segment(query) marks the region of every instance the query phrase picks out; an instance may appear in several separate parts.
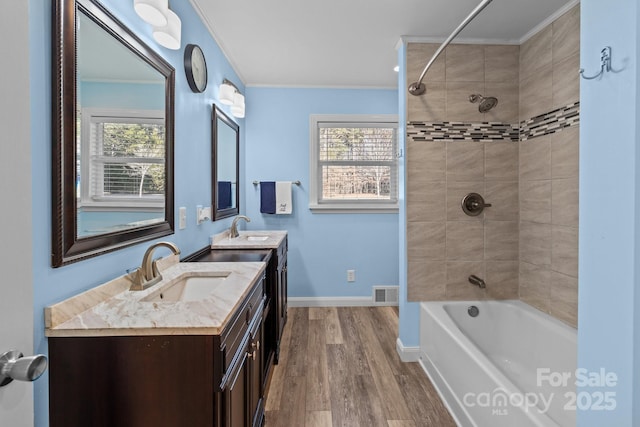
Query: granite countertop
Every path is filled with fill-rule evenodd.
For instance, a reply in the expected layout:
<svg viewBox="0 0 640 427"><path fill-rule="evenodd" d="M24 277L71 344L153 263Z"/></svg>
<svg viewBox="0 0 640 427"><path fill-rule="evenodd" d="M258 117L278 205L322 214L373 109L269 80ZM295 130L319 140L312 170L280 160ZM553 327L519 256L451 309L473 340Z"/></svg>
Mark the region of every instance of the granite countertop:
<svg viewBox="0 0 640 427"><path fill-rule="evenodd" d="M129 291L133 279L133 274L125 275L69 299L45 308L45 335L51 337L78 336L126 336L149 335L215 335L220 333L236 309L261 277L265 269L265 262L220 262L180 263L176 255L159 260L158 266L163 278L161 282L143 291ZM213 272L224 272L228 275L221 286L217 288L207 297L193 301L166 302L162 301L143 301L173 280L186 273L204 274Z"/></svg>
<svg viewBox="0 0 640 427"><path fill-rule="evenodd" d="M239 231L239 237L230 239L228 230L213 236L211 247L213 249L262 249L266 248L271 249L277 249L280 245L287 235L287 231L275 230L271 231L263 230L247 230Z"/></svg>

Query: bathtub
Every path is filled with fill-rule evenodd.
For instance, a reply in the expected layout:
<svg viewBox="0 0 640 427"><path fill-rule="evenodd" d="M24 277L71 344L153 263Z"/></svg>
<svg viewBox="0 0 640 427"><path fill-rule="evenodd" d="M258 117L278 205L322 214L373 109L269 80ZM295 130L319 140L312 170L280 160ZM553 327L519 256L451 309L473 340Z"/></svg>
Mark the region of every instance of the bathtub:
<svg viewBox="0 0 640 427"><path fill-rule="evenodd" d="M420 362L459 425L485 427L576 426L575 410L571 410L570 396L575 394L575 375L577 362L576 330L520 301L421 302L420 329ZM470 306L476 306L480 312L473 318L468 312Z"/></svg>

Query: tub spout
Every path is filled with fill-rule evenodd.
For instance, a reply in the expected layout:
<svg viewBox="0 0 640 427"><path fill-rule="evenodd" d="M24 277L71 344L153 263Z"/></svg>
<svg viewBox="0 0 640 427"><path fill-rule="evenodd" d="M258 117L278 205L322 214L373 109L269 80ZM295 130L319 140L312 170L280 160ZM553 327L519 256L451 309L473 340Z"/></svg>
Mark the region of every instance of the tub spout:
<svg viewBox="0 0 640 427"><path fill-rule="evenodd" d="M479 287L482 289L486 288L486 284L484 280L475 275L471 275L467 278L470 283Z"/></svg>

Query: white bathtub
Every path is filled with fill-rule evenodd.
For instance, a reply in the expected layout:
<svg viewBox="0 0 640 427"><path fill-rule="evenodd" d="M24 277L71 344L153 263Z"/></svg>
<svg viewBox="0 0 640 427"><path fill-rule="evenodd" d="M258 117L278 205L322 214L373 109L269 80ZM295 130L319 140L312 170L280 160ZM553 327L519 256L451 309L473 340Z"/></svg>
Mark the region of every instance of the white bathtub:
<svg viewBox="0 0 640 427"><path fill-rule="evenodd" d="M485 427L575 426L575 411L564 408L569 400L565 393L575 393L575 374L577 361L576 330L520 301L476 301L472 302L421 302L420 335L420 362L449 408L459 425ZM468 314L468 308L473 305L479 309L479 316L473 317ZM558 380L565 374L566 379Z"/></svg>

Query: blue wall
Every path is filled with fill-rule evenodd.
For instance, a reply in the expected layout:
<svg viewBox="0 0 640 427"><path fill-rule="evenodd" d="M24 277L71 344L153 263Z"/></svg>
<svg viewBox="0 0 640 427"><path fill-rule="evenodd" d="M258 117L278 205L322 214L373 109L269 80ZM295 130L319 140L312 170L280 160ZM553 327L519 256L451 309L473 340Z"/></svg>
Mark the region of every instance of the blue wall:
<svg viewBox="0 0 640 427"><path fill-rule="evenodd" d="M30 9L31 114L33 189L33 253L34 287L34 347L36 352L47 354L47 341L44 335L43 308L123 274L126 269L137 267L149 242L56 269L50 267L51 237L51 82L51 0L30 0ZM172 7L182 20L182 47L191 42L199 44L205 53L209 72L208 89L202 94L193 94L188 86L183 67L183 50L171 51L157 45L151 37L151 28L138 18L134 11L132 1L102 0L103 4L150 46L172 64L176 71L175 113L175 217L178 218L178 207L187 206L188 227L165 239L176 243L185 255L207 245L209 236L229 227L230 221L209 222L196 226L195 205L211 205L210 173L211 105L217 97L218 86L225 76L240 86L240 80L200 20L188 1L171 2ZM35 426L48 426L48 378L46 374L35 383ZM243 127L243 119L238 122Z"/></svg>
<svg viewBox="0 0 640 427"><path fill-rule="evenodd" d="M312 214L308 207L309 179L309 115L314 114L397 114L397 92L393 90L304 89L248 87L247 91L245 180L242 187L246 197L245 213L252 219L247 229L283 229L289 231L289 297L325 297L372 296L371 285L398 285L398 214ZM262 215L259 210L259 187L252 184L254 180L301 181L303 185L293 187L293 215ZM346 281L346 269L356 269L356 280L353 284Z"/></svg>
<svg viewBox="0 0 640 427"><path fill-rule="evenodd" d="M402 178L400 182L400 213L398 235L399 233L399 257L400 279L400 290L399 339L404 347L417 347L419 343L419 303L408 302L407 293L408 286L407 271L406 242L406 155L400 159L400 173ZM407 43L403 41L398 50L399 73L398 77L399 97L398 101L400 129L403 152L407 153L406 139L407 105L407 93L406 65Z"/></svg>
<svg viewBox="0 0 640 427"><path fill-rule="evenodd" d="M612 46L613 68L622 69L619 73L608 73L598 80L581 80L580 160L579 305L578 344L578 365L593 372L603 368L618 375L618 386L614 388L583 388L578 391L587 393L607 391L616 391L616 411L583 410L578 413L578 426L636 426L640 424L640 358L638 354L640 342L640 298L638 274L640 270L638 223L640 218L639 168L640 163L638 117L640 103L637 60L640 48L638 33L640 14L637 0L618 0L610 3L597 0L582 0L581 5L581 65L589 73L600 68L600 50L605 46Z"/></svg>

